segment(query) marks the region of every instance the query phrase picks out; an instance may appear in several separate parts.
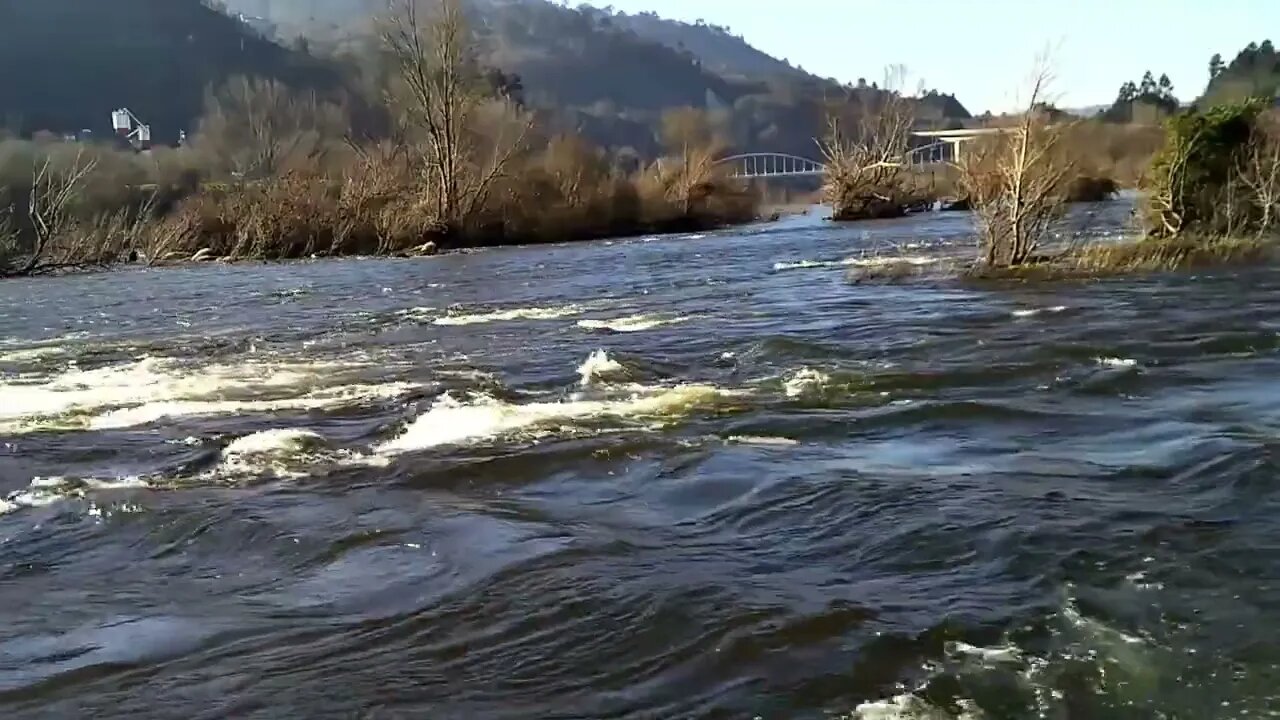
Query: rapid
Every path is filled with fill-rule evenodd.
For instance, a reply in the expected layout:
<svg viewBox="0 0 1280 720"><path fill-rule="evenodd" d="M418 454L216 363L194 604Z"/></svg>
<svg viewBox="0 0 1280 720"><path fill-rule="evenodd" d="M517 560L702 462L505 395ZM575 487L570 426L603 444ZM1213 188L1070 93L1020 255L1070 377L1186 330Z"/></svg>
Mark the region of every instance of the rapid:
<svg viewBox="0 0 1280 720"><path fill-rule="evenodd" d="M927 272L931 264L974 253L969 217L956 212L840 227L811 214L715 233L476 251L420 260L360 259L139 270L0 283L0 716L7 718L913 718L1254 718L1280 715L1280 548L1280 272L1270 266L1058 283L979 283ZM848 273L893 262L922 268L922 278L851 283ZM1101 235L1123 233L1129 205L1122 200L1090 211Z"/></svg>

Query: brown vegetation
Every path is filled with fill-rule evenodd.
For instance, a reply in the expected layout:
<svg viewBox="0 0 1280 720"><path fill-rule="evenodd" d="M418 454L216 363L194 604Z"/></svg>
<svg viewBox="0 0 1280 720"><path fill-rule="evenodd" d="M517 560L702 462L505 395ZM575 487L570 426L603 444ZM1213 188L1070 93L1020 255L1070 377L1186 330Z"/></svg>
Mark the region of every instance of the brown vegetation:
<svg viewBox="0 0 1280 720"><path fill-rule="evenodd" d="M905 73L898 68L887 73L885 87L887 92L859 95L857 103L829 114L827 135L818 142L827 169L823 185L824 198L831 206L835 220L854 220L902 216L917 199L918 193L906 162L909 134L915 121L915 102L899 90Z"/></svg>
<svg viewBox="0 0 1280 720"><path fill-rule="evenodd" d="M1138 188L1154 157L1164 142L1165 133L1161 125L1136 125L1111 123L1096 119L1074 122L1070 132L1063 140L1073 160L1079 176L1112 181L1117 188Z"/></svg>
<svg viewBox="0 0 1280 720"><path fill-rule="evenodd" d="M189 148L119 161L123 153L99 150L60 164L51 159L67 144L24 145L15 158L35 163L37 171L29 183L0 176L0 206L29 207L31 212L0 211L0 275L115 262L137 255L152 263L193 258L272 259L359 254L422 254L449 247L578 239L655 231L706 228L755 218L757 195L723 174L714 162L723 147L706 113L688 108L671 112L663 125L666 157L636 172L625 171L613 157L573 134L541 134L531 113L494 88L470 51L460 0L399 0L397 10L380 25L387 70L375 87L386 116L383 132L356 135L347 107L293 91L273 81L238 77L208 95L205 115ZM0 142L0 174L8 166Z"/></svg>
<svg viewBox="0 0 1280 720"><path fill-rule="evenodd" d="M974 270L975 276L1026 279L1083 277L1136 272L1167 271L1217 264L1266 262L1275 259L1276 202L1280 199L1280 136L1276 119L1261 100L1182 113L1168 121L1164 143L1145 174L1142 216L1147 225L1145 234L1137 240L1092 242L1084 245L1069 244L1050 258L1027 253L1015 262L981 262ZM1000 196L1006 208L1025 204L1012 202L1008 185ZM1058 206L1056 202L1045 203L1048 211Z"/></svg>
<svg viewBox="0 0 1280 720"><path fill-rule="evenodd" d="M1029 104L1016 124L1006 132L985 140L966 153L959 166L961 189L973 208L980 236L981 262L988 267L1007 267L1021 265L1033 258L1042 245L1051 227L1065 213L1074 166L1063 142L1064 129L1052 126L1038 107L1048 79L1048 73L1042 70L1034 80Z"/></svg>

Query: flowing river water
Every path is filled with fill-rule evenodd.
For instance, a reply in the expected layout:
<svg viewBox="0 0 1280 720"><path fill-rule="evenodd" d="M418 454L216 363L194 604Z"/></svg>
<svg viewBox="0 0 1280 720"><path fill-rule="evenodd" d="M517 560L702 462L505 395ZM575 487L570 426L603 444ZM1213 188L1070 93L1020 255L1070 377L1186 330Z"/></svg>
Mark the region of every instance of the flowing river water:
<svg viewBox="0 0 1280 720"><path fill-rule="evenodd" d="M148 270L0 283L0 718L1071 718L1253 718L1280 715L1280 548L1280 271L1267 267L1074 283L979 285L945 277L851 284L845 274L893 255L923 268L946 253L972 254L968 217L940 214L840 228L810 216L713 234L481 251L423 260L352 260ZM1121 202L1095 217L1117 229L1127 211Z"/></svg>

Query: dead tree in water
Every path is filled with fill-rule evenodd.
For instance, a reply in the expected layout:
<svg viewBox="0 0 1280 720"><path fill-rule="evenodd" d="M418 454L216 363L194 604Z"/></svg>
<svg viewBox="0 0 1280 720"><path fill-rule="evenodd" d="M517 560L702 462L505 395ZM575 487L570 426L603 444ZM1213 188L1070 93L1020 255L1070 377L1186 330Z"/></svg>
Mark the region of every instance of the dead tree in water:
<svg viewBox="0 0 1280 720"><path fill-rule="evenodd" d="M905 212L909 181L906 160L910 133L915 121L915 100L904 95L901 90L904 71L899 67L887 73L884 90L859 89L857 98L856 121L843 120L840 112L829 113L827 135L818 143L826 165L823 189L824 199L832 206L834 219L858 219L897 216Z"/></svg>
<svg viewBox="0 0 1280 720"><path fill-rule="evenodd" d="M959 166L961 187L971 203L980 234L982 261L987 266L1009 267L1023 264L1035 256L1053 224L1065 214L1073 166L1063 149L1064 129L1052 127L1043 104L1043 97L1051 77L1043 64L1035 74L1027 108L1008 131L978 145L967 153Z"/></svg>

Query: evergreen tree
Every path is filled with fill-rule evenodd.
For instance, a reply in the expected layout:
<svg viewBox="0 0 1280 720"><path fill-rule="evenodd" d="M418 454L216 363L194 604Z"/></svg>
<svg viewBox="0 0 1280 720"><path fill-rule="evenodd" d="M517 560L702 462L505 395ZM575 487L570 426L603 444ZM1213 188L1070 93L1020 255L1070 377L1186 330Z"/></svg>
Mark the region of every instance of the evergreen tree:
<svg viewBox="0 0 1280 720"><path fill-rule="evenodd" d="M1217 78L1223 71L1225 67L1222 57L1220 53L1215 53L1212 57L1209 64L1209 74L1211 80Z"/></svg>
<svg viewBox="0 0 1280 720"><path fill-rule="evenodd" d="M1156 94L1157 88L1156 82L1150 70L1143 75L1139 89L1139 96L1146 97Z"/></svg>

